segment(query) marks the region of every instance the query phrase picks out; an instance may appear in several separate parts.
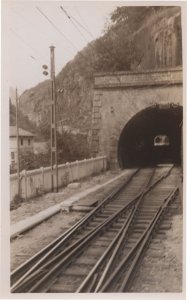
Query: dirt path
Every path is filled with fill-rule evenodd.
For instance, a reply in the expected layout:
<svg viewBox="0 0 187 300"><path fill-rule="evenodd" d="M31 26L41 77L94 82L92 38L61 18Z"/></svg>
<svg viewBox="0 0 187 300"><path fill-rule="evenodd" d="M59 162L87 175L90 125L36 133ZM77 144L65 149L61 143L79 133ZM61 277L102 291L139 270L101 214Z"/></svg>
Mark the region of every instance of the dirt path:
<svg viewBox="0 0 187 300"><path fill-rule="evenodd" d="M59 198L58 193L49 193L39 197L25 201L25 202L21 203L21 206L16 209L12 210L10 213L11 220L11 224L15 223L26 218L35 214L49 207L59 203L71 196L75 194L85 190L98 184L101 184L120 174L122 172L120 171L115 172L108 171L104 173L93 177L91 177L80 181L80 185L78 188L74 189L67 187L60 189L60 196Z"/></svg>
<svg viewBox="0 0 187 300"><path fill-rule="evenodd" d="M18 266L36 253L41 249L47 245L64 232L74 224L81 218L84 216L84 213L76 212L72 212L70 213L62 212L55 215L49 219L37 226L31 230L11 241L11 270L15 269Z"/></svg>
<svg viewBox="0 0 187 300"><path fill-rule="evenodd" d="M48 244L56 238L74 224L81 218L86 214L82 212L74 212L72 211L68 213L63 211L55 215L29 231L12 240L11 243L11 271L17 267L26 260ZM69 189L68 187L63 190L63 193L60 199L53 194L48 194L36 199L32 200L28 202L22 203L21 207L11 212L11 217L12 223L16 222L34 214L50 206L63 201L72 195L80 191L97 184L103 183L116 176L121 172L114 173L110 172L105 172L107 173L91 178L86 181L81 183L81 188L74 190ZM99 201L103 199L111 192L116 184L120 184L124 179L122 178L111 184L103 189L93 193L86 198L89 199L96 199Z"/></svg>

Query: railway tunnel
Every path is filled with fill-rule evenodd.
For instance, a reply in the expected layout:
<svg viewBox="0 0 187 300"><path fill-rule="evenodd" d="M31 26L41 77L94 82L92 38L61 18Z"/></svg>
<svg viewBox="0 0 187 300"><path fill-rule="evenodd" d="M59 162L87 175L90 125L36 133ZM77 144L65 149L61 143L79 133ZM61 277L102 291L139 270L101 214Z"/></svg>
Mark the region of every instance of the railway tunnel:
<svg viewBox="0 0 187 300"><path fill-rule="evenodd" d="M143 166L150 166L161 163L170 163L179 164L181 163L182 149L182 106L169 104L168 106L157 105L143 109L132 117L128 123L126 124L121 133L118 144L118 160L120 168Z"/></svg>
<svg viewBox="0 0 187 300"><path fill-rule="evenodd" d="M180 66L175 68L170 68L154 70L106 73L101 73L95 74L92 116L91 145L92 153L93 157L106 154L110 169L148 166L161 163L171 163L180 164L182 161L182 100L183 96L182 81L182 70Z"/></svg>

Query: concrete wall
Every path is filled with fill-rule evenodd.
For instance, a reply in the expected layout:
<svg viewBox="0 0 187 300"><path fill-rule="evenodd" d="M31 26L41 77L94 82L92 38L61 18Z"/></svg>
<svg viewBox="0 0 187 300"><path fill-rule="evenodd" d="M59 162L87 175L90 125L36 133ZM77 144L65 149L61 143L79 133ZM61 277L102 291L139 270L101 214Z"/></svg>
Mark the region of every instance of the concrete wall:
<svg viewBox="0 0 187 300"><path fill-rule="evenodd" d="M142 110L148 107L156 104L165 105L172 103L182 105L182 70L178 67L177 69L173 69L139 72L123 72L103 74L97 74L95 77L95 86L93 103L92 124L92 146L93 156L104 155L106 154L112 168L118 166L117 150L118 150L118 143L122 130L133 116Z"/></svg>
<svg viewBox="0 0 187 300"><path fill-rule="evenodd" d="M70 183L81 179L107 170L107 160L106 156L101 156L103 157L98 157L70 163L59 165L58 172L58 179L59 187L63 187ZM50 167L45 167L47 168L42 168L34 170L28 171L21 171L21 179L20 183L21 187L21 196L26 199L38 196L51 190L51 171ZM11 174L10 177L10 200L12 201L17 193L18 189L17 174ZM54 187L56 187L56 181L54 175Z"/></svg>

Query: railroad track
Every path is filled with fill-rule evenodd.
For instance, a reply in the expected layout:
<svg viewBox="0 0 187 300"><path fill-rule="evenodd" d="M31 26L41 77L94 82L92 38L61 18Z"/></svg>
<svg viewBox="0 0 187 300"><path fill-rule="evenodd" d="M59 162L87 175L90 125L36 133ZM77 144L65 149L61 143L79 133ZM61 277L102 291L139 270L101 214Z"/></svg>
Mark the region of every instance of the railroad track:
<svg viewBox="0 0 187 300"><path fill-rule="evenodd" d="M137 170L121 185L80 221L53 242L11 273L11 292L27 292L31 293L38 292L62 293L71 292L119 292L126 291L128 285L143 254L156 227L162 218L168 206L178 193L178 189L174 187L171 178L176 177L175 170L173 167L155 168L150 168Z"/></svg>

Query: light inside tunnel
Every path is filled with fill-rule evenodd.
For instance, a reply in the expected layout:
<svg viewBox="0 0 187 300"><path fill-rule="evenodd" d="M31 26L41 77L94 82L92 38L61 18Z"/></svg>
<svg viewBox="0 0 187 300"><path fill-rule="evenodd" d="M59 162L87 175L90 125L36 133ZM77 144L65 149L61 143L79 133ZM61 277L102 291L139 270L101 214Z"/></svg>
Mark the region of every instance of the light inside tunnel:
<svg viewBox="0 0 187 300"><path fill-rule="evenodd" d="M170 142L169 143L169 139L167 135L157 135L156 137L155 135L154 141L154 145L155 147L162 146L169 146Z"/></svg>
<svg viewBox="0 0 187 300"><path fill-rule="evenodd" d="M136 114L127 124L124 128L121 134L118 145L118 160L121 168L143 166L150 166L162 163L170 163L181 164L181 156L182 130L181 126L182 122L182 106L171 105L167 108L156 105L145 109ZM155 145L159 143L159 147Z"/></svg>

